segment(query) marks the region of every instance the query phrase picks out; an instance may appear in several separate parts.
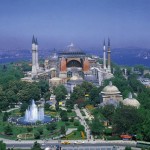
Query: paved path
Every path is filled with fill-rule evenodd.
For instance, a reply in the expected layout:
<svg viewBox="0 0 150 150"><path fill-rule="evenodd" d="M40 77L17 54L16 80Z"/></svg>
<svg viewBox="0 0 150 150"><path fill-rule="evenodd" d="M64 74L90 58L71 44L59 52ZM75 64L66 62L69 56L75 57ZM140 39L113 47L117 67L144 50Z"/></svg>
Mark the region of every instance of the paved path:
<svg viewBox="0 0 150 150"><path fill-rule="evenodd" d="M11 112L11 111L19 109L21 107L17 107L4 111L1 112Z"/></svg>
<svg viewBox="0 0 150 150"><path fill-rule="evenodd" d="M72 133L72 132L77 130L77 128L68 128L67 132L66 130L66 135L67 135L71 133ZM52 138L56 140L57 139L59 139L65 136L65 135L62 135Z"/></svg>
<svg viewBox="0 0 150 150"><path fill-rule="evenodd" d="M87 136L87 139L90 140L90 139L93 140L93 136L89 133L91 133L90 129L85 120L84 116L82 116L82 115L79 108L78 109L77 105L75 105L74 108L77 115L80 119L79 120L82 126L83 125L85 127L85 131Z"/></svg>
<svg viewBox="0 0 150 150"><path fill-rule="evenodd" d="M72 132L77 130L77 128L68 128L67 133L66 131L66 135L71 134L69 133L73 133Z"/></svg>
<svg viewBox="0 0 150 150"><path fill-rule="evenodd" d="M92 120L94 118L91 114L87 109L84 108L82 109L86 116L84 117L87 118L90 120Z"/></svg>

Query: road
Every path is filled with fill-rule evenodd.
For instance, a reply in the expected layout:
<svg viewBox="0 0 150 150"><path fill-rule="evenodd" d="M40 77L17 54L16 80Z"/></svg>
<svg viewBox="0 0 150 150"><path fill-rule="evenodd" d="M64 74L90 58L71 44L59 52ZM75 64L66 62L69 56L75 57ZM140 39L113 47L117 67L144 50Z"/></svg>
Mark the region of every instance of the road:
<svg viewBox="0 0 150 150"><path fill-rule="evenodd" d="M66 145L62 144L59 144L58 141L54 141L54 140L52 141L39 141L42 147L42 148L49 147L53 147L57 145L61 145L62 149L63 150L70 150L74 149L74 150L76 149L85 150L83 149L88 150L99 150L99 149L103 150L107 149L105 150L112 150L110 149L117 150L115 149L114 148L114 147L121 150L123 148L121 147L129 146L134 147L136 146L136 142L132 141L100 141L102 142L98 141L90 141L92 142L85 141L85 143L79 143L78 141L78 144L74 144L74 141L70 141L71 144ZM34 142L28 141L24 142L26 141L20 141L22 142L17 141L14 143L7 143L6 142L7 148L12 148L12 147L16 148L25 149L30 149L33 145Z"/></svg>

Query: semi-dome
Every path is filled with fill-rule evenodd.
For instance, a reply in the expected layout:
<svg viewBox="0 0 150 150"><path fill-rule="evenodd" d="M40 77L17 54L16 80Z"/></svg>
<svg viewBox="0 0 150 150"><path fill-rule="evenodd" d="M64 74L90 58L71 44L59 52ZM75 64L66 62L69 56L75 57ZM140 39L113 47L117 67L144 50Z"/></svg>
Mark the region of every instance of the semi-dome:
<svg viewBox="0 0 150 150"><path fill-rule="evenodd" d="M108 86L104 87L104 88L101 93L109 94L120 93L120 92L116 86L112 85L112 82L110 81Z"/></svg>
<svg viewBox="0 0 150 150"><path fill-rule="evenodd" d="M136 101L136 99L132 97L132 93L129 93L129 97L123 100L123 104L128 106L132 106L138 108L139 108L140 104L138 101L137 99Z"/></svg>

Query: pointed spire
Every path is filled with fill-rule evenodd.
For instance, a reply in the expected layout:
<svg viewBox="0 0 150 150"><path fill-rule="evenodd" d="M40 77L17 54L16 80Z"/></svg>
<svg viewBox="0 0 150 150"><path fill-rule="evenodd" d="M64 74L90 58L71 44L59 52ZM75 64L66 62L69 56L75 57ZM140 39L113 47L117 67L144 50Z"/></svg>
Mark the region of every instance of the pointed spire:
<svg viewBox="0 0 150 150"><path fill-rule="evenodd" d="M108 47L110 47L110 39L108 37Z"/></svg>
<svg viewBox="0 0 150 150"><path fill-rule="evenodd" d="M36 40L35 42L35 38L33 34L32 43L33 44L35 44Z"/></svg>
<svg viewBox="0 0 150 150"><path fill-rule="evenodd" d="M36 37L35 42L35 44L38 45L38 42Z"/></svg>

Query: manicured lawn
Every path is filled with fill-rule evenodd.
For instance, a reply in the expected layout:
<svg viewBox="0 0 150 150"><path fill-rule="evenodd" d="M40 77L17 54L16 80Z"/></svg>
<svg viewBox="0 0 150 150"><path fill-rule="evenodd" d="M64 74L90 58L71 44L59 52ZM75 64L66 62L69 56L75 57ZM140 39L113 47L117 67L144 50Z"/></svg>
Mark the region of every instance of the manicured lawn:
<svg viewBox="0 0 150 150"><path fill-rule="evenodd" d="M60 133L61 126L65 126L66 128L66 132L68 128L76 128L79 126L75 126L74 123L75 122L69 122L71 121L64 122L60 120L60 121L55 123L57 124L56 130L50 131L46 129L46 125L32 126L33 127L29 126L19 125L18 126L13 124L8 123L7 121L5 122L3 122L3 113L1 113L0 116L0 137L8 139L17 139L17 136L18 134L33 133L39 130L38 129L38 128L42 128L43 130L43 134L41 135L41 139L44 138L50 138L55 137L61 134ZM8 125L8 124L10 125L12 129L13 135L5 135L4 132L4 127ZM54 117L58 116L60 112L50 111L45 111L45 114L49 115L53 117ZM17 116L21 116L20 110L15 110L13 111L12 111L10 116L12 117L13 115L13 117ZM75 115L77 114L73 111L69 112L67 112L68 116L68 118L73 117L77 116ZM28 128L30 127L33 129L30 132L26 129ZM75 136L75 137L80 134L78 133L73 135Z"/></svg>
<svg viewBox="0 0 150 150"><path fill-rule="evenodd" d="M81 134L79 131L73 131L73 132L66 136L67 137L65 137L61 139L68 140L78 140L82 139Z"/></svg>
<svg viewBox="0 0 150 150"><path fill-rule="evenodd" d="M67 112L69 118L70 117L76 117L76 113L73 111L71 112Z"/></svg>

